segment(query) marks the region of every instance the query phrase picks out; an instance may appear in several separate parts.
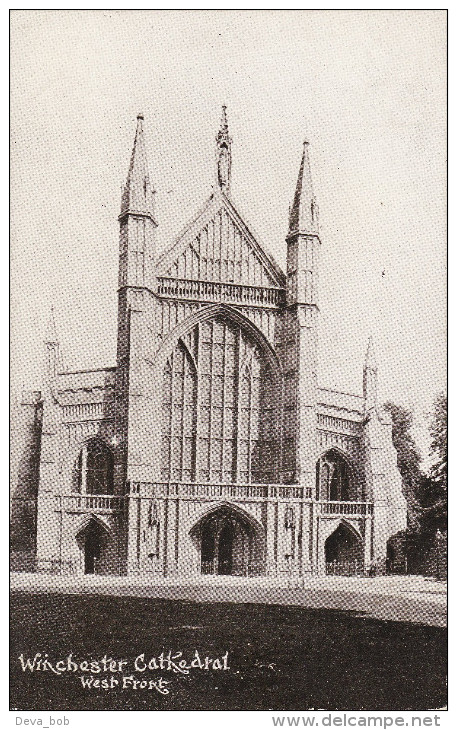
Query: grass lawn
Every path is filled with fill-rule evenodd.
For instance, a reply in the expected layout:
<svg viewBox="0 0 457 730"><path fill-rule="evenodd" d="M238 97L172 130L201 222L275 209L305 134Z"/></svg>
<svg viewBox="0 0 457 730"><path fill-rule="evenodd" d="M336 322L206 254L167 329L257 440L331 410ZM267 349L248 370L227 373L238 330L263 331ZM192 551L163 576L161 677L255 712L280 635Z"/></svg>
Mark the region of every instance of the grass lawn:
<svg viewBox="0 0 457 730"><path fill-rule="evenodd" d="M439 708L447 704L446 679L447 632L441 628L360 617L354 612L262 604L196 603L191 601L120 597L32 594L14 591L11 601L11 710L272 710L297 711L309 709L342 710L423 710ZM161 676L169 682L169 694L164 695L155 690L115 686L111 689L84 689L79 678L83 672L55 674L51 671L23 672L18 656L33 657L36 652L47 653L53 663L72 654L77 662L107 656L128 661L123 674L156 681ZM159 670L140 673L133 671L133 661L143 652L148 659L171 649L192 660L196 648L201 656L221 657L228 650L230 670L207 671L193 668L187 676Z"/></svg>

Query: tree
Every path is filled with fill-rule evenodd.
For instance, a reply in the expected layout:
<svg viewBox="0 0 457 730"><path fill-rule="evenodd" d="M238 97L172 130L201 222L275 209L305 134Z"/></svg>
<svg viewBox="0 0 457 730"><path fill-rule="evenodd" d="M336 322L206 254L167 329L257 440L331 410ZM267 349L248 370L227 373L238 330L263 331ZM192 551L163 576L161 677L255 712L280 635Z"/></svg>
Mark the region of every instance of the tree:
<svg viewBox="0 0 457 730"><path fill-rule="evenodd" d="M397 464L402 477L404 494L407 500L408 512L408 529L390 539L390 550L395 548L393 541L397 540L397 547L407 560L408 569L413 572L430 571L430 564L436 564L435 576L441 576L446 564L446 540L443 533L447 526L447 399L445 394L440 394L436 399L430 427L430 433L432 438L431 453L434 457L433 465L428 474L424 474L421 468L421 457L410 431L413 420L412 414L407 409L390 402L384 406L392 418L392 436L394 445L397 451Z"/></svg>
<svg viewBox="0 0 457 730"><path fill-rule="evenodd" d="M430 427L430 433L432 438L431 449L431 456L435 458L428 477L423 483L420 495L420 500L423 512L422 519L422 529L429 534L435 534L438 529L442 530L447 528L447 473L448 469L447 460L447 397L445 393L441 393L436 397Z"/></svg>
<svg viewBox="0 0 457 730"><path fill-rule="evenodd" d="M431 469L431 476L435 483L439 484L444 494L447 496L447 473L448 469L447 458L448 447L447 440L447 396L444 392L437 396L434 405L434 411L430 431L432 437L431 454L435 456L436 460Z"/></svg>
<svg viewBox="0 0 457 730"><path fill-rule="evenodd" d="M414 530L419 528L421 512L420 495L423 484L424 476L420 466L421 462L421 457L413 437L410 432L413 421L413 416L410 410L388 401L383 407L390 413L392 420L392 440L397 453L397 463L403 482L403 492L407 502L408 512L408 527Z"/></svg>

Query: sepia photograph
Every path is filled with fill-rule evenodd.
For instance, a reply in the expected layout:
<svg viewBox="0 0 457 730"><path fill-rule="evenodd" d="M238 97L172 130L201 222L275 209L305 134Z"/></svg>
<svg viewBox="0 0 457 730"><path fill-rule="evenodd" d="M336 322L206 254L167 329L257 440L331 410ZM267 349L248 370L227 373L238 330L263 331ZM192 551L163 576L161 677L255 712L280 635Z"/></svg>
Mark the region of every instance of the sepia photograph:
<svg viewBox="0 0 457 730"><path fill-rule="evenodd" d="M281 713L303 713L301 724L334 725L367 723L365 713L420 713L412 724L440 726L447 703L447 10L11 10L10 473L10 709L19 725L45 711L47 727L71 711L269 711L274 727L300 723Z"/></svg>

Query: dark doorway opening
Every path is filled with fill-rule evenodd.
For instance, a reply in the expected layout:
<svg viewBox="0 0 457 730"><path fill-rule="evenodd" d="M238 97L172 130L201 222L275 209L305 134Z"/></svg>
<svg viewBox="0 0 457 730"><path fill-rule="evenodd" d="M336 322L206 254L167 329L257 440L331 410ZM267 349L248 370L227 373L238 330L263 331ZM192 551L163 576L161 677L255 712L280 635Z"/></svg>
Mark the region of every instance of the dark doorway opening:
<svg viewBox="0 0 457 730"><path fill-rule="evenodd" d="M232 575L233 551L234 529L231 522L227 522L223 527L220 533L219 538L218 565L218 573L221 575Z"/></svg>
<svg viewBox="0 0 457 730"><path fill-rule="evenodd" d="M84 539L84 570L85 574L96 574L101 554L103 537L102 529L96 522L91 521L86 529Z"/></svg>
<svg viewBox="0 0 457 730"><path fill-rule="evenodd" d="M340 524L336 530L328 537L325 543L325 548L326 570L327 574L340 575L356 575L363 572L363 549L361 539L347 526Z"/></svg>
<svg viewBox="0 0 457 730"><path fill-rule="evenodd" d="M208 529L209 525L205 525L206 529L202 529L201 561L203 565L208 565L213 563L215 556L215 536L212 530Z"/></svg>
<svg viewBox="0 0 457 730"><path fill-rule="evenodd" d="M222 507L204 518L195 529L194 536L198 540L201 558L201 573L206 574L247 576L259 573L262 568L262 551L261 538L245 518L229 508Z"/></svg>

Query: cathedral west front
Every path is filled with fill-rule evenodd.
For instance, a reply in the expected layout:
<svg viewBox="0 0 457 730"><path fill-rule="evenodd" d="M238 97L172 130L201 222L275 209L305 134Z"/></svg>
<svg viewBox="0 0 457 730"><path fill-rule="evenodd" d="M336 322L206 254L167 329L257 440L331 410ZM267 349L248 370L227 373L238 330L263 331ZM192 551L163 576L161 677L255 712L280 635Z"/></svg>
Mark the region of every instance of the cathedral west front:
<svg viewBox="0 0 457 730"><path fill-rule="evenodd" d="M147 163L143 116L139 114L130 166L121 201L119 258L117 366L72 372L61 369L59 341L52 318L44 347L47 365L41 392L25 392L14 414L12 446L12 568L75 574L115 574L188 577L202 575L272 576L361 573L386 553L388 539L406 527L406 504L392 440L390 417L377 401L378 370L371 340L364 363L360 363L361 396L320 387L317 381L317 342L319 327L319 213L312 186L308 143L304 144L286 238L286 272L266 252L239 213L231 194L231 142L225 107L216 140L216 183L204 206L174 242L159 256L156 249L156 214L153 189Z"/></svg>

